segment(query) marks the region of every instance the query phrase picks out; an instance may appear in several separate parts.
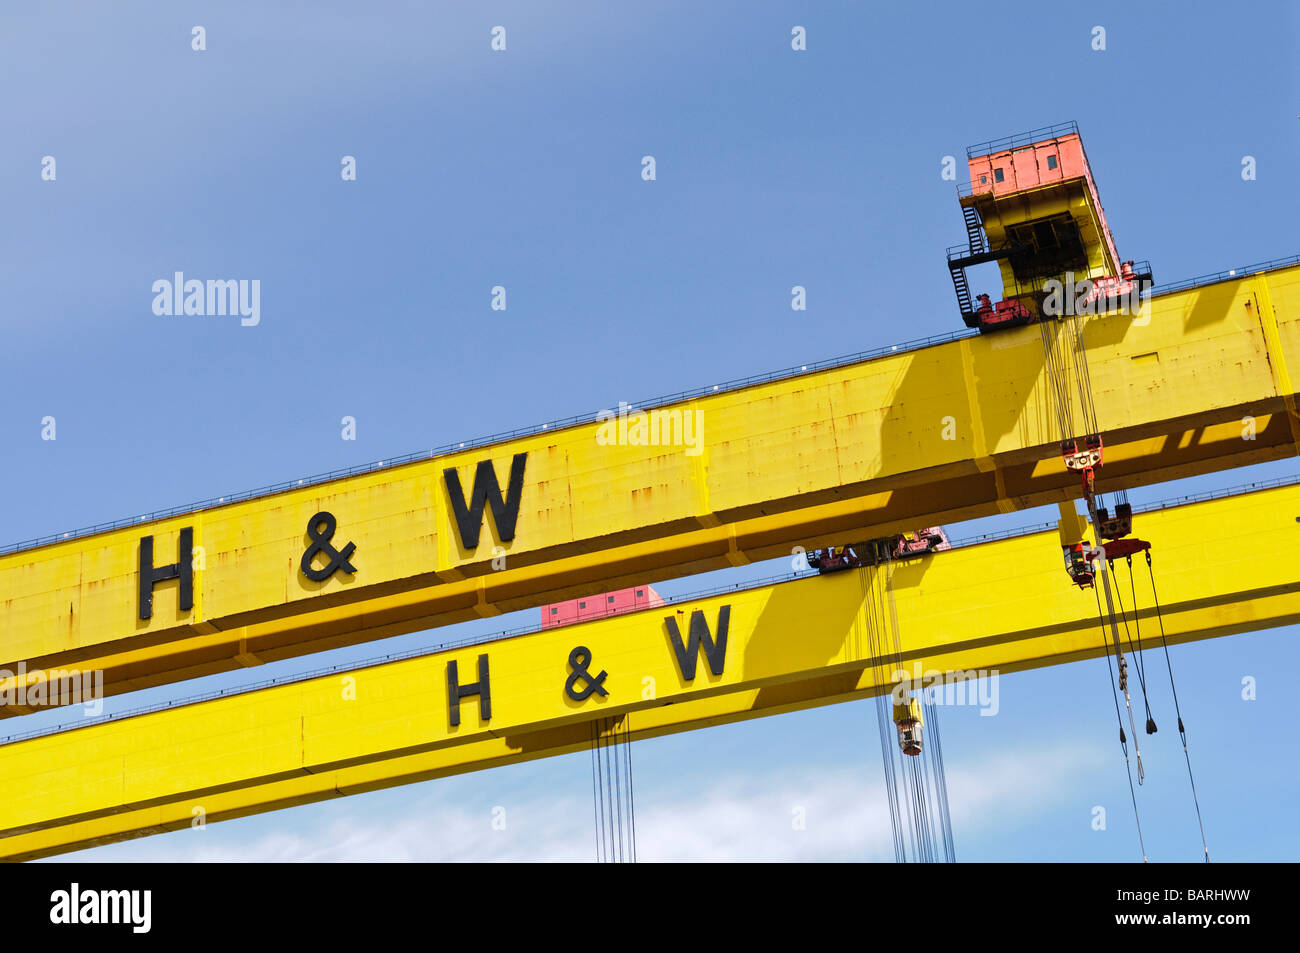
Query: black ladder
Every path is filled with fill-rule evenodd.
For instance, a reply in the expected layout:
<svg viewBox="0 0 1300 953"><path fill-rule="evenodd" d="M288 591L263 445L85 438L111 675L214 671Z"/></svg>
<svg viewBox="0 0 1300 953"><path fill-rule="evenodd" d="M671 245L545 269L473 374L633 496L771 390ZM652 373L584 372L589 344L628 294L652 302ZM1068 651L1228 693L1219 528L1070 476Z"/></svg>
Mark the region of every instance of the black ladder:
<svg viewBox="0 0 1300 953"><path fill-rule="evenodd" d="M962 210L968 236L969 252L972 256L985 250L985 244L982 229L982 223L978 211L972 206L963 206Z"/></svg>
<svg viewBox="0 0 1300 953"><path fill-rule="evenodd" d="M970 291L966 276L964 267L951 262L949 262L950 272L963 318L968 327L975 327L977 323L972 321L974 310Z"/></svg>

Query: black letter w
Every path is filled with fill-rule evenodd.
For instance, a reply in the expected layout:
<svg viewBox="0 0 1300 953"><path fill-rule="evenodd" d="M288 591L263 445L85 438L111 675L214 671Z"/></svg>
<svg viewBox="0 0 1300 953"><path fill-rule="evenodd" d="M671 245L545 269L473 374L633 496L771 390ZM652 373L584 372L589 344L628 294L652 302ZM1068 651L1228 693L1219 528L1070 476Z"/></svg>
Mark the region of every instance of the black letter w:
<svg viewBox="0 0 1300 953"><path fill-rule="evenodd" d="M490 460L480 461L477 465L470 504L467 508L457 470L453 468L444 469L444 477L463 547L472 550L478 546L485 502L490 506L500 540L506 542L513 540L520 505L527 452L514 454L507 496L503 501L493 464Z"/></svg>
<svg viewBox="0 0 1300 953"><path fill-rule="evenodd" d="M684 681L692 681L695 677L699 653L702 644L712 675L719 676L723 673L728 633L730 605L720 606L718 617L718 636L715 642L710 632L702 610L692 611L689 627L689 645L684 644L676 621L673 616L664 617Z"/></svg>

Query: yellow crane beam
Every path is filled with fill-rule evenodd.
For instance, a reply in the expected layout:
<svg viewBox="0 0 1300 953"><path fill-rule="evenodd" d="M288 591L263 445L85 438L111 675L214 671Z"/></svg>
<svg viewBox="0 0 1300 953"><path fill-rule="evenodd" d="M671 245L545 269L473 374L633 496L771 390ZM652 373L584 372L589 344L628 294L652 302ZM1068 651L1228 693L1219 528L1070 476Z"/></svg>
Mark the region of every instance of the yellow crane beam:
<svg viewBox="0 0 1300 953"><path fill-rule="evenodd" d="M1049 531L963 548L896 564L706 596L663 607L341 672L0 745L0 858L23 859L262 811L582 749L590 743L596 719L625 718L635 739L868 696L890 686L894 664L871 654L872 638L895 624L905 669L912 675L951 671L989 676L1095 657L1107 649L1093 593L1073 588L1064 571L1058 533ZM1165 629L1171 644L1278 626L1300 621L1300 483L1139 514L1137 532L1153 543ZM1138 579L1142 644L1159 644L1149 589Z"/></svg>
<svg viewBox="0 0 1300 953"><path fill-rule="evenodd" d="M796 544L840 542L1068 499L1077 494L1077 478L1063 468L1040 327L1027 327L877 358L683 401L651 414L576 425L376 471L0 555L0 687L49 668L100 670L110 694L630 585L788 554ZM1147 484L1296 454L1300 439L1290 367L1300 359L1300 265L1156 297L1140 316L1110 315L1089 319L1085 330L1096 410L1107 437L1098 489Z"/></svg>

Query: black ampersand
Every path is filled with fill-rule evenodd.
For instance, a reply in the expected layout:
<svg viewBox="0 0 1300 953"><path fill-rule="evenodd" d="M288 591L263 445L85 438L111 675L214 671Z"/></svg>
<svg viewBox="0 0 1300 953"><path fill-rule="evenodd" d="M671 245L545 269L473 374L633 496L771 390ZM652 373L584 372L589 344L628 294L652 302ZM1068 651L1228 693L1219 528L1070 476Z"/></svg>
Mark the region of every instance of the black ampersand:
<svg viewBox="0 0 1300 953"><path fill-rule="evenodd" d="M308 523L307 533L313 542L303 555L301 562L302 573L309 579L318 582L324 581L341 568L345 573L356 574L356 569L348 560L356 548L354 543L350 542L340 551L333 548L329 542L336 531L336 519L330 512L322 511L314 515ZM329 561L325 567L320 569L313 568L312 561L316 553L323 553ZM324 525L324 532L318 532L318 525Z"/></svg>
<svg viewBox="0 0 1300 953"><path fill-rule="evenodd" d="M584 646L578 646L571 651L568 660L572 670L565 683L565 691L574 701L585 701L594 691L603 696L609 695L602 684L608 674L603 670L593 678L586 669L592 660L591 651ZM586 684L584 688L576 690L575 685L578 678L582 678Z"/></svg>

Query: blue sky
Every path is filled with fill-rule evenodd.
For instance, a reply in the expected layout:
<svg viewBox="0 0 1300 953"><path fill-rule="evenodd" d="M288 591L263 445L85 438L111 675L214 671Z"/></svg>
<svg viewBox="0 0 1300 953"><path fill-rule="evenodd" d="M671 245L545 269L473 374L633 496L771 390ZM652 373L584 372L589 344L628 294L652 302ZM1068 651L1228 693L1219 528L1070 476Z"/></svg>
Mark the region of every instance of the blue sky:
<svg viewBox="0 0 1300 953"><path fill-rule="evenodd" d="M940 180L941 159L973 143L1072 118L1079 122L1121 254L1151 260L1161 282L1297 253L1297 16L1293 3L991 4L714 3L261 4L235 2L8 8L0 16L0 162L3 403L0 407L0 542L15 541L545 420L959 328L942 250L963 236L952 183ZM887 847L873 704L853 703L635 745L641 857L882 858ZM1101 661L1003 678L999 717L956 708L942 712L958 859L1135 859L1135 835ZM96 858L592 857L590 765L580 754L88 851ZM1283 704L1300 652L1291 629L1180 647L1175 660L1212 853L1220 859L1295 859L1300 841L1286 808L1297 752ZM1200 849L1176 736L1163 731L1148 747L1142 818L1153 859L1196 859ZM151 282L174 273L261 280L261 323L153 315ZM1179 484L1178 493L1297 472L1291 462ZM216 687L293 671L296 663L210 680ZM508 311L489 310L491 286L507 287ZM794 284L808 288L808 312L789 310ZM445 640L446 631L396 639L400 647ZM790 831L794 805L808 806L808 831ZM1240 700L1243 675L1259 679L1258 701ZM1092 806L1108 806L1108 830L1090 829ZM357 157L357 181L340 180L341 156ZM508 808L507 831L490 830L491 807ZM491 51L489 30L506 26L507 51ZM640 158L656 156L657 181L642 182ZM807 51L789 49L793 25L807 28ZM357 441L340 440L342 416L357 418ZM668 593L701 588L713 578L669 582ZM365 658L390 649L374 644L330 659ZM44 416L57 417L58 440L39 439ZM1090 49L1093 26L1107 28L1107 50ZM193 25L206 27L206 51L191 50ZM58 162L55 182L39 177L44 155ZM1160 486L1133 493L1138 502L1174 492ZM1256 157L1257 179L1241 180L1246 155Z"/></svg>

